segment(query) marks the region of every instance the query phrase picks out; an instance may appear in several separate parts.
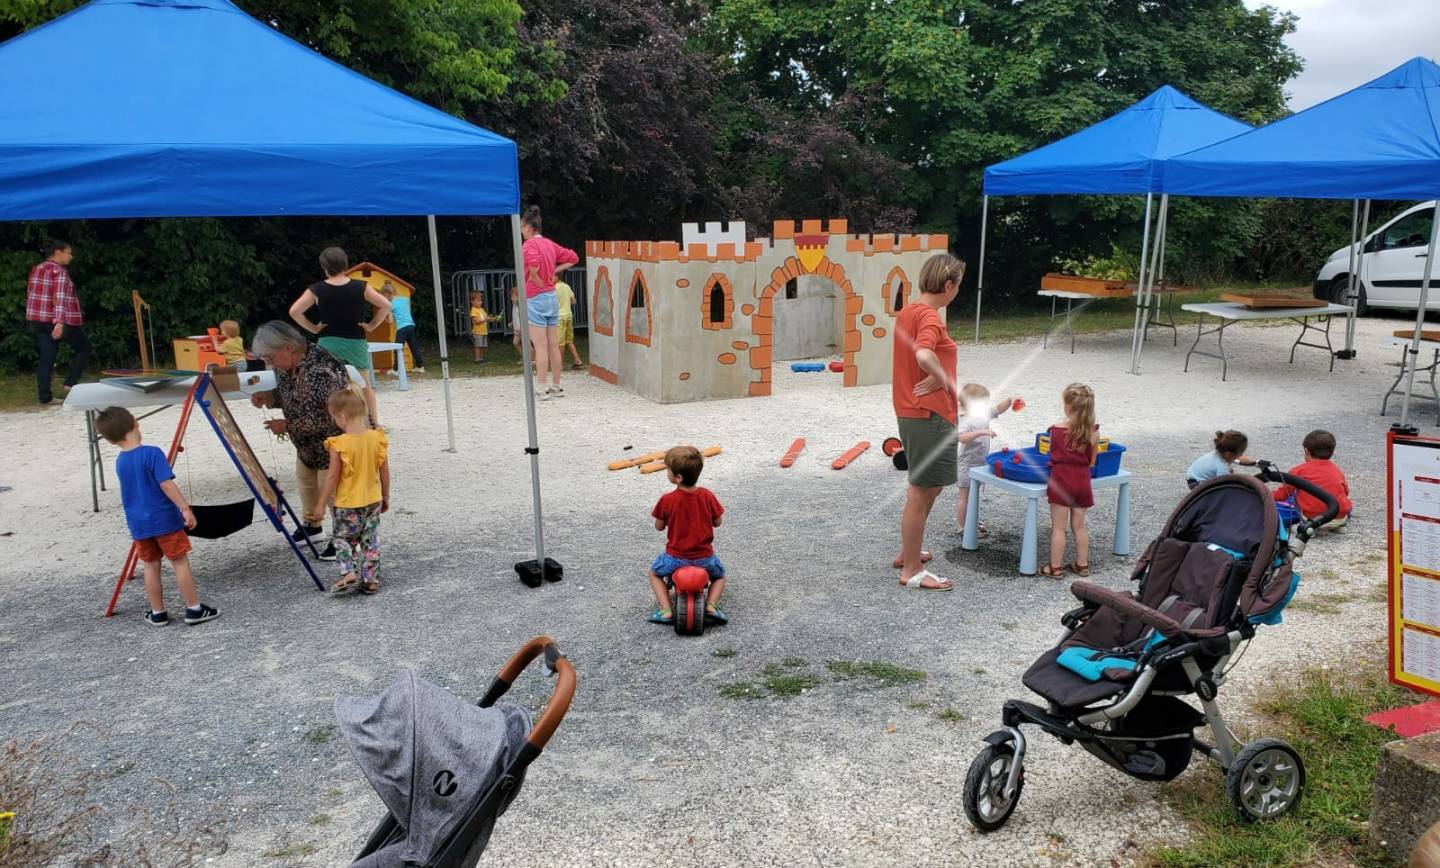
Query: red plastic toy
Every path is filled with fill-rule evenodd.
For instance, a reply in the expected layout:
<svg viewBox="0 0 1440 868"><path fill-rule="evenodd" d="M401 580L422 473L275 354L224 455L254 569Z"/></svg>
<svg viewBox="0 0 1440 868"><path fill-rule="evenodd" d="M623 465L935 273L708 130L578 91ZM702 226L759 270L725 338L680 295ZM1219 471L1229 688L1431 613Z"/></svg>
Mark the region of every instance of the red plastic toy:
<svg viewBox="0 0 1440 868"><path fill-rule="evenodd" d="M1012 464L1021 464L1023 459L1022 456L1019 452L1015 452L1012 456L1010 460Z"/></svg>
<svg viewBox="0 0 1440 868"><path fill-rule="evenodd" d="M889 437L882 441L882 451L885 456L891 457L902 449L902 443L898 437Z"/></svg>
<svg viewBox="0 0 1440 868"><path fill-rule="evenodd" d="M861 440L832 462L832 469L839 470L843 469L867 450L870 446L869 441Z"/></svg>
<svg viewBox="0 0 1440 868"><path fill-rule="evenodd" d="M705 608L710 576L704 568L696 566L684 566L675 570L670 578L674 588L674 628L677 634L686 635L703 635L705 627Z"/></svg>
<svg viewBox="0 0 1440 868"><path fill-rule="evenodd" d="M844 361L832 361L828 363L829 371L837 373L844 373Z"/></svg>
<svg viewBox="0 0 1440 868"><path fill-rule="evenodd" d="M1023 411L1025 407L1025 403L1023 398L1017 396L1012 399L1011 408L1014 412L1019 412Z"/></svg>
<svg viewBox="0 0 1440 868"><path fill-rule="evenodd" d="M804 449L806 445L806 438L797 438L790 446L779 462L779 466L783 468L787 468L793 465L800 454Z"/></svg>

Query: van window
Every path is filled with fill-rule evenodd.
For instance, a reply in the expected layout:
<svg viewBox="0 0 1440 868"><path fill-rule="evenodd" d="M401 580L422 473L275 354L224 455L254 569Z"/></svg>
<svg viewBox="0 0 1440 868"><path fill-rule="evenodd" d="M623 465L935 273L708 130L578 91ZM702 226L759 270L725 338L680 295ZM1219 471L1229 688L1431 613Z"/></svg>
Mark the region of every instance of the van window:
<svg viewBox="0 0 1440 868"><path fill-rule="evenodd" d="M1407 215L1385 229L1376 249L1384 250L1422 246L1428 245L1431 235L1435 209L1431 208Z"/></svg>

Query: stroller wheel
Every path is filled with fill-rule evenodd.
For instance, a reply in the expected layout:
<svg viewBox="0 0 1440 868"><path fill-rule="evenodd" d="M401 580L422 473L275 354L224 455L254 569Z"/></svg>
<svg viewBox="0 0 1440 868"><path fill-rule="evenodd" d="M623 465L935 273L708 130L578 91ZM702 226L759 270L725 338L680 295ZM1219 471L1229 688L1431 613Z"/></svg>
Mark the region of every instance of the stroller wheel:
<svg viewBox="0 0 1440 868"><path fill-rule="evenodd" d="M1011 744L989 745L971 762L964 785L963 804L967 818L980 833L993 831L1003 826L1015 808L1023 789L1024 779L1023 766L1017 781L1015 791L1007 797L1005 791L1012 764L1016 761L1014 749Z"/></svg>
<svg viewBox="0 0 1440 868"><path fill-rule="evenodd" d="M1265 738L1245 745L1228 770L1226 784L1227 794L1242 820L1248 822L1264 819L1275 819L1295 809L1302 797L1305 781L1304 764L1297 752L1287 743L1279 739Z"/></svg>

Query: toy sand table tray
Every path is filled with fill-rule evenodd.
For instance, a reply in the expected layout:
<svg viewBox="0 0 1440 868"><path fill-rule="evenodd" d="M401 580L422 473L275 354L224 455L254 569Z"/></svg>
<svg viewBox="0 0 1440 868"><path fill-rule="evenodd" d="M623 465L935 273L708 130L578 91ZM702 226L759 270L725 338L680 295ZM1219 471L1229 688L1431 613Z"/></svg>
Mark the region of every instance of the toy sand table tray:
<svg viewBox="0 0 1440 868"><path fill-rule="evenodd" d="M1041 278L1041 291L1076 293L1102 298L1131 296L1135 294L1135 288L1124 281L1066 275L1057 273L1048 273Z"/></svg>
<svg viewBox="0 0 1440 868"><path fill-rule="evenodd" d="M1252 310L1275 308L1299 308L1326 307L1330 302L1315 298L1305 289L1292 290L1241 292L1227 292L1220 295L1220 300L1236 303Z"/></svg>

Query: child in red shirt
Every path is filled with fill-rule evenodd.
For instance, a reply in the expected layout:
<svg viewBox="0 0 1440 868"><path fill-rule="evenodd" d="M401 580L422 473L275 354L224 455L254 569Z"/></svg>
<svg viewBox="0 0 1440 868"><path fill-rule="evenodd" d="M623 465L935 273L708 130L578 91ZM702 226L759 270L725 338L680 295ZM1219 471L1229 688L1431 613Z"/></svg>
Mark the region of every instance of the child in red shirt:
<svg viewBox="0 0 1440 868"><path fill-rule="evenodd" d="M652 512L656 529L667 532L667 546L651 565L649 579L659 608L647 619L653 623L674 624L674 618L669 595L670 577L680 566L698 566L706 570L711 580L706 602L706 616L721 623L728 623L728 617L716 607L725 587L725 569L713 550L714 528L721 526L724 508L712 492L696 485L704 464L702 454L694 446L677 446L666 452L665 463L669 479L677 487L660 498Z"/></svg>
<svg viewBox="0 0 1440 868"><path fill-rule="evenodd" d="M1332 433L1317 429L1307 434L1302 443L1306 460L1287 471L1290 475L1299 477L1315 484L1335 497L1340 507L1336 519L1327 526L1333 528L1343 527L1348 521L1353 505L1348 495L1348 484L1342 470L1331 460L1336 446L1336 440ZM1289 486L1281 486L1274 491L1275 500L1282 501L1296 495L1298 508L1305 518L1313 518L1324 512L1325 505L1315 497Z"/></svg>

